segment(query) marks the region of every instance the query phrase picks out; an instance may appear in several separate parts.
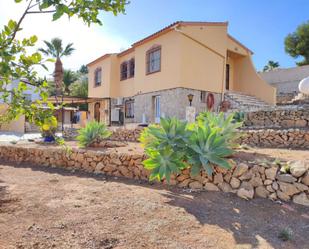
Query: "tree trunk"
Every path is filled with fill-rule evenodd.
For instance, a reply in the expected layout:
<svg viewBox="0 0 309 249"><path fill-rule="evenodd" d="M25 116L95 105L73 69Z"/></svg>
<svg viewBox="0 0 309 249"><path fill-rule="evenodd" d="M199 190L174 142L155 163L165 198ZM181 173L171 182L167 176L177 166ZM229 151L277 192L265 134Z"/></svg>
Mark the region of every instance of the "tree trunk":
<svg viewBox="0 0 309 249"><path fill-rule="evenodd" d="M62 95L63 76L63 70L62 63L60 59L61 58L57 58L55 65L54 75L54 79L56 90L56 96Z"/></svg>

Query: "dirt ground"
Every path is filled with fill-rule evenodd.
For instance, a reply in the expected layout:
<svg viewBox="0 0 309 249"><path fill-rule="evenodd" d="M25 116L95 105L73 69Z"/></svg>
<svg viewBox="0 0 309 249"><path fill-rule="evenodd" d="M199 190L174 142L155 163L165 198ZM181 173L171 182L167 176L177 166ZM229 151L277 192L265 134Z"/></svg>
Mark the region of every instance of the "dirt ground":
<svg viewBox="0 0 309 249"><path fill-rule="evenodd" d="M147 182L141 182L102 176L96 176L79 172L69 172L61 169L40 167L28 165L16 166L1 162L0 167L0 249L16 248L23 249L72 248L93 249L132 248L175 248L179 249L220 248L309 248L309 208L299 206L292 204L282 204L263 199L258 199L247 201L238 198L234 195L216 192L193 192L166 186L152 185ZM278 238L279 232L288 227L293 231L292 240L284 242ZM255 151L239 152L250 159L253 155L264 158L267 153L263 150ZM282 156L290 160L292 155L296 158L305 156L306 152L293 152L289 155L287 151ZM274 152L269 157L277 157Z"/></svg>

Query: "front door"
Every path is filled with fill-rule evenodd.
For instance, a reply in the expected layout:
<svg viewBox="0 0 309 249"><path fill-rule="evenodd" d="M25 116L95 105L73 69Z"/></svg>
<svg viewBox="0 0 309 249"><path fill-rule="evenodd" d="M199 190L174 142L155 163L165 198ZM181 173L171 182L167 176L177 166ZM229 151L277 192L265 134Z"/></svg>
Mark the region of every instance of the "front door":
<svg viewBox="0 0 309 249"><path fill-rule="evenodd" d="M94 107L94 117L95 121L100 122L100 103L96 103Z"/></svg>
<svg viewBox="0 0 309 249"><path fill-rule="evenodd" d="M155 119L155 123L160 123L161 112L160 101L160 96L155 96L154 101L154 109Z"/></svg>
<svg viewBox="0 0 309 249"><path fill-rule="evenodd" d="M228 64L226 64L226 90L229 90L230 88L229 84L230 82L229 83L230 79L230 65Z"/></svg>

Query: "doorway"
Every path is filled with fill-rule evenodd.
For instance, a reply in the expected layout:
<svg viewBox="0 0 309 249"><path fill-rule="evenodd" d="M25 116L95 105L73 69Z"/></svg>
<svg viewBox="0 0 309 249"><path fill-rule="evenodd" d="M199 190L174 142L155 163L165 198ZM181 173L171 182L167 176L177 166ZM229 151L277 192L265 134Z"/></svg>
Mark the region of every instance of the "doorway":
<svg viewBox="0 0 309 249"><path fill-rule="evenodd" d="M161 111L160 96L155 96L154 99L154 109L155 119L155 123L160 123Z"/></svg>
<svg viewBox="0 0 309 249"><path fill-rule="evenodd" d="M229 90L230 88L230 65L228 64L226 64L226 90Z"/></svg>
<svg viewBox="0 0 309 249"><path fill-rule="evenodd" d="M100 122L100 103L95 103L94 110L94 117L95 121Z"/></svg>

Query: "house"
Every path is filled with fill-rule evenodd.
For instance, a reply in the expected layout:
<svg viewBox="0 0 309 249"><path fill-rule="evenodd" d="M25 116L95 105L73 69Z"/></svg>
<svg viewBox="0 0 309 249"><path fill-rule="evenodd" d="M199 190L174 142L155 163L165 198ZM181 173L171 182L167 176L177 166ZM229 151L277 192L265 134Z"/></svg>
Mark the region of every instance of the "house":
<svg viewBox="0 0 309 249"><path fill-rule="evenodd" d="M17 119L6 124L2 124L0 127L0 131L6 131L13 132L24 133L26 123L25 116L22 116ZM26 90L23 92L24 98L30 102L34 102L40 98L40 96L39 92L36 92L34 86L28 85ZM13 89L18 87L20 80L14 80L9 84L7 86L7 90L10 91ZM5 113L7 108L7 104L5 104L0 98L0 115ZM11 100L11 96L8 97L8 102L12 101Z"/></svg>
<svg viewBox="0 0 309 249"><path fill-rule="evenodd" d="M279 68L266 72L261 72L260 75L264 80L277 89L277 103L283 103L291 100L298 95L299 91L298 86L301 80L309 76L309 65L302 66L289 68Z"/></svg>
<svg viewBox="0 0 309 249"><path fill-rule="evenodd" d="M185 119L185 110L189 103L187 95L193 95L192 104L198 113L209 109L217 111L222 100L229 94L249 95L266 104L274 105L276 93L275 89L262 80L256 72L251 59L252 51L227 33L228 22L186 22L178 21L149 36L136 42L128 49L116 54L106 54L96 59L88 64L89 78L88 94L90 98L103 98L99 101L89 105L89 110L93 119L110 124L147 123L158 121L160 117L174 116L181 119Z"/></svg>

